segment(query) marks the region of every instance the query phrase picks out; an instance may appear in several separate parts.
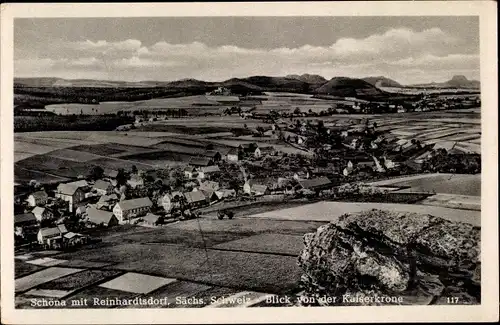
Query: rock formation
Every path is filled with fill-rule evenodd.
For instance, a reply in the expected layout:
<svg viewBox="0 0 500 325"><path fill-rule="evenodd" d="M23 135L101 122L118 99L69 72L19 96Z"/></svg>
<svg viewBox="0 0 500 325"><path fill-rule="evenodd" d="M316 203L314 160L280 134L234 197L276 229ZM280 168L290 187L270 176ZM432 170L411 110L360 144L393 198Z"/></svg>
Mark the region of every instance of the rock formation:
<svg viewBox="0 0 500 325"><path fill-rule="evenodd" d="M453 222L435 216L410 213L399 213L375 210L362 213L341 216L337 222L319 227L315 233L309 233L304 236L305 246L299 258L299 264L304 272L301 281L301 291L298 298L298 305L325 305L444 304L450 303L467 304L480 303L480 228L465 223Z"/></svg>

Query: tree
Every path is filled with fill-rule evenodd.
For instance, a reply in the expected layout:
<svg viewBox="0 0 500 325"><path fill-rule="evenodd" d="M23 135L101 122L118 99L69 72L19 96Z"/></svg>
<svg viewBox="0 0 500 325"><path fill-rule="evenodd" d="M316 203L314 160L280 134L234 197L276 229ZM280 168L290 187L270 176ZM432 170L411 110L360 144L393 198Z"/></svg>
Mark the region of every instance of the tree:
<svg viewBox="0 0 500 325"><path fill-rule="evenodd" d="M136 174L138 171L137 167L134 165L133 165L131 169L131 172L134 174Z"/></svg>
<svg viewBox="0 0 500 325"><path fill-rule="evenodd" d="M293 113L295 115L300 115L301 114L301 110L297 107L296 107Z"/></svg>
<svg viewBox="0 0 500 325"><path fill-rule="evenodd" d="M102 178L104 174L104 171L102 167L98 166L93 166L90 171L88 175L88 179L89 178L93 180L96 180Z"/></svg>
<svg viewBox="0 0 500 325"><path fill-rule="evenodd" d="M128 178L129 180L129 175L125 172L123 168L120 168L118 171L116 178L117 184L118 186L127 184Z"/></svg>

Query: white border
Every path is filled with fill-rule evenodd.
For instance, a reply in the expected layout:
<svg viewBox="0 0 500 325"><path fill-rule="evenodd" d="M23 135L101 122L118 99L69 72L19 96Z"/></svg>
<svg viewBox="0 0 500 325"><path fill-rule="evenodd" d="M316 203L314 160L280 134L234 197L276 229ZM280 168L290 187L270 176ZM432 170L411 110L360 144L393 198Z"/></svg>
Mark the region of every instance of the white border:
<svg viewBox="0 0 500 325"><path fill-rule="evenodd" d="M498 289L498 259L497 150L498 146L497 121L498 108L497 95L497 32L496 1L447 1L389 2L375 1L371 2L346 2L216 3L193 3L171 4L147 3L135 4L131 3L53 4L1 4L1 76L0 145L1 223L3 229L11 230L13 219L13 50L13 17L125 17L192 16L399 16L450 16L459 15L480 17L480 31L482 114L482 221L481 245L482 259L482 304L477 306L336 307L306 308L284 308L202 309L136 310L132 309L110 310L14 310L13 232L1 231L1 318L1 322L7 324L93 324L114 323L128 324L147 323L151 324L168 323L244 323L379 322L425 321L459 322L474 321L498 321L499 294Z"/></svg>

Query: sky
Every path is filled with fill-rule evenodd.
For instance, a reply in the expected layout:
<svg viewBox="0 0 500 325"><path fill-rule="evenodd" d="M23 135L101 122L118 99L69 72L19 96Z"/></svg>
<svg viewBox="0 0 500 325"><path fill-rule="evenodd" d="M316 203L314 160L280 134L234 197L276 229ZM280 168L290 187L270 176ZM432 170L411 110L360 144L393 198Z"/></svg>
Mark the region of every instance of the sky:
<svg viewBox="0 0 500 325"><path fill-rule="evenodd" d="M70 79L93 79L135 81L155 80L164 81L192 78L209 81L218 81L255 75L282 76L290 74L318 74L328 79L341 76L350 77L384 76L405 84L449 81L453 75L464 75L470 79L479 79L479 18L470 16L422 17L357 17L206 17L76 18L17 18L14 23L14 73L16 77L56 77Z"/></svg>

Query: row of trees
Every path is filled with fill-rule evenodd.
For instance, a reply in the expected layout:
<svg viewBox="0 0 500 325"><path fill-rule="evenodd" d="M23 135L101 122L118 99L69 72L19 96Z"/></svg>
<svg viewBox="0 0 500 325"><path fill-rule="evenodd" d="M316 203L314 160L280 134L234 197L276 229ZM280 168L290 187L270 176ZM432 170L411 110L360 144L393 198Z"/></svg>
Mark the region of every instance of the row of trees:
<svg viewBox="0 0 500 325"><path fill-rule="evenodd" d="M52 131L108 131L116 129L120 125L133 123L133 118L125 116L105 115L93 116L83 115L85 116L69 115L57 115L53 116L14 116L14 132Z"/></svg>

